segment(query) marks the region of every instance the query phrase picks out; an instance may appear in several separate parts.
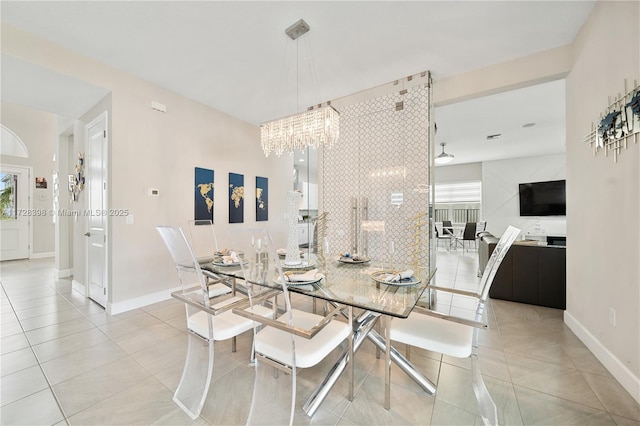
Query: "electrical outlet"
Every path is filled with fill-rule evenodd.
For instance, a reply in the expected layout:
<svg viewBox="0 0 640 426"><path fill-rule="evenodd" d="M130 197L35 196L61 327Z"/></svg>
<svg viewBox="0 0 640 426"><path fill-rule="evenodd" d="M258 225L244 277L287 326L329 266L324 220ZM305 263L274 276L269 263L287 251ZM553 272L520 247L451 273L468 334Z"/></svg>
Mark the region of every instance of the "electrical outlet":
<svg viewBox="0 0 640 426"><path fill-rule="evenodd" d="M616 325L616 312L613 308L609 308L609 323L613 326L615 327Z"/></svg>

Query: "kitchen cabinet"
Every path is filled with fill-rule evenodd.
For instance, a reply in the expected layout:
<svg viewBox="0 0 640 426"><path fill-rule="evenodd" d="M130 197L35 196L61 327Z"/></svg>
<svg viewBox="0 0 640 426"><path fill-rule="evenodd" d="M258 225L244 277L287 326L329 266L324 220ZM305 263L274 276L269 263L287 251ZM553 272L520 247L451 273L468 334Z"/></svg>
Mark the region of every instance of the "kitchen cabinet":
<svg viewBox="0 0 640 426"><path fill-rule="evenodd" d="M318 210L318 184L311 183L307 182L303 182L302 187L302 200L300 210Z"/></svg>
<svg viewBox="0 0 640 426"><path fill-rule="evenodd" d="M298 241L299 245L307 244L308 246L309 242L309 230L310 224L308 223L299 223L298 226Z"/></svg>

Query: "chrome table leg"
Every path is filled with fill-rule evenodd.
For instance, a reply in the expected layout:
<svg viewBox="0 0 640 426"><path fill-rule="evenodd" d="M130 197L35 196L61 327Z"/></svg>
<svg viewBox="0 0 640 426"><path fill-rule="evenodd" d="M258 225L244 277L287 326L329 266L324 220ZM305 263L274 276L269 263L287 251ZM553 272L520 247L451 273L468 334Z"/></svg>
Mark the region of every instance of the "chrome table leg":
<svg viewBox="0 0 640 426"><path fill-rule="evenodd" d="M354 330L352 340L353 349L349 348L345 349L334 366L331 369L320 385L314 391L303 407L308 416L312 417L320 406L346 367L348 362L353 362L349 355L352 350L354 354L358 350L378 318L379 314L374 314L370 312L365 312L354 321Z"/></svg>
<svg viewBox="0 0 640 426"><path fill-rule="evenodd" d="M391 360L404 372L410 377L430 395L433 396L436 392L436 388L434 384L418 371L416 367L404 357L401 353L391 346L390 351ZM376 332L372 330L367 334L367 338L370 340L379 348L386 351L386 347L384 339Z"/></svg>

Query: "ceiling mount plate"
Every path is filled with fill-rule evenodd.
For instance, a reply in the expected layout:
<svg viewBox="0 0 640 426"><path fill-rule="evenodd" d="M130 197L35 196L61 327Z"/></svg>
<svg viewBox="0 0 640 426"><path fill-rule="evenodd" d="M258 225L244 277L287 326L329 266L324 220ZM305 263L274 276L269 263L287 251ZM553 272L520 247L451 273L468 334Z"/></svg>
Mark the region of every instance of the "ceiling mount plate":
<svg viewBox="0 0 640 426"><path fill-rule="evenodd" d="M302 19L300 19L285 30L285 33L293 40L294 40L308 32L310 30L310 26Z"/></svg>

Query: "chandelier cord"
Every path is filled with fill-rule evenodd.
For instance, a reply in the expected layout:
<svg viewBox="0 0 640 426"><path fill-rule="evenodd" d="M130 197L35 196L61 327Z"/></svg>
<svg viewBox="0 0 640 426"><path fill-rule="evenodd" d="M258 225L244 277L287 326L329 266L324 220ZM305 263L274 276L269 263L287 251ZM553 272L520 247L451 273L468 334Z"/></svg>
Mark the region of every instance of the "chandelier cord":
<svg viewBox="0 0 640 426"><path fill-rule="evenodd" d="M339 112L327 102L326 106L318 105L301 112L261 124L260 128L261 138L261 145L266 156L273 152L278 156L285 152L291 152L308 148L331 147L339 139ZM288 37L296 41L295 46L295 80L288 75L285 81L295 81L296 87L296 110L299 111L301 103L300 86L300 56L298 38L308 32L311 28L301 19L285 30ZM311 52L307 56L309 69L312 76L312 82L315 86L315 66ZM293 46L287 43L286 47ZM287 47L285 53L290 51ZM310 51L307 39L307 46Z"/></svg>
<svg viewBox="0 0 640 426"><path fill-rule="evenodd" d="M286 79L291 72L291 57L294 53L291 47L292 45L285 40L283 45L280 70L282 70L282 74L278 80L278 97L272 97L271 100L273 110L278 112L275 114L286 115L289 108L293 106L290 98L288 105L281 102L276 102L281 98L286 98L285 94L290 93L290 80Z"/></svg>
<svg viewBox="0 0 640 426"><path fill-rule="evenodd" d="M308 53L308 62L307 60L309 74L311 77L311 82L314 99L318 100L322 103L324 98L321 95L317 81L318 81L318 74L315 61L311 47L310 42L311 38L311 34L307 34L307 37L305 37L306 50ZM313 105L315 108L316 104Z"/></svg>
<svg viewBox="0 0 640 426"><path fill-rule="evenodd" d="M300 107L299 86L299 39L295 39L296 49L296 109L295 113L299 113L300 111Z"/></svg>

